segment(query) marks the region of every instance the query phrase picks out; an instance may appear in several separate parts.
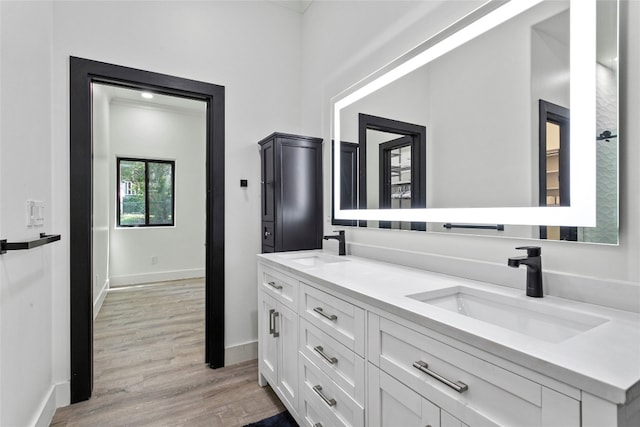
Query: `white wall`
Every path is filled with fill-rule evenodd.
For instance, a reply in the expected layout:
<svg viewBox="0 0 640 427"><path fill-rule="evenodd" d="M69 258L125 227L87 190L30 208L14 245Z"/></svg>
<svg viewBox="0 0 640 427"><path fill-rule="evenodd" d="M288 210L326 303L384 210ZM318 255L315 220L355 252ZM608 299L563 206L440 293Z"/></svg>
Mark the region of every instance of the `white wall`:
<svg viewBox="0 0 640 427"><path fill-rule="evenodd" d="M393 2L393 11L387 2L314 2L305 14L303 20L303 39L311 57L303 61L303 124L308 132L320 132L325 139L330 138L329 106L331 98L393 59L417 45L474 6L471 2ZM621 17L623 26L621 64L621 115L620 132L626 143L621 142L620 244L616 246L543 241L534 241L543 247L544 269L567 278L591 291L592 279L601 279L633 288L630 294L618 295L603 288L596 290L608 297L607 303L623 303L631 296L637 299L640 277L640 251L638 247L640 228L638 224L640 197L638 171L640 130L636 119L640 113L640 99L638 59L640 44L636 23L640 17L640 2L626 2ZM506 270L506 259L516 254L515 247L533 242L526 240L493 238L435 233L401 232L352 228L347 231L347 241L362 254L365 247L384 248L377 256L389 260L433 255L442 260L460 259L502 270ZM325 231L335 229L330 223L330 177L329 162L325 162ZM516 286L523 285L524 276L511 274L509 278ZM322 28L333 28L329 37ZM325 146L325 160L331 151ZM336 40L344 40L336 50ZM401 31L395 31L399 25L403 26ZM470 271L458 273L469 275Z"/></svg>
<svg viewBox="0 0 640 427"><path fill-rule="evenodd" d="M225 254L226 292L225 345L231 348L257 339L257 304L246 304L257 299L255 254L260 251L259 225L260 221L259 153L257 141L274 131L300 133L300 83L301 67L300 14L264 1L160 2L121 1L12 2L2 1L0 5L2 18L2 167L0 171L2 186L2 237L14 239L31 236L24 227L24 203L28 196L45 201L48 213L47 230L63 234L61 242L25 255L2 255L2 281L1 420L1 425L30 425L29 418L41 412L38 405L52 402L45 396L56 383L64 384L57 404L68 402L69 354L69 162L69 55L224 85L226 89L226 195L226 233ZM27 163L35 165L35 172L18 181ZM238 182L248 178L249 188L241 189Z"/></svg>
<svg viewBox="0 0 640 427"><path fill-rule="evenodd" d="M110 104L110 149L109 178L110 190L109 207L110 217L109 272L110 286L126 285L196 277L204 277L205 253L205 211L206 191L205 166L206 140L205 103L196 101L200 106L200 112L161 108L154 108L115 99ZM175 161L175 227L164 227L123 228L115 226L117 207L115 202L117 157L127 157Z"/></svg>
<svg viewBox="0 0 640 427"><path fill-rule="evenodd" d="M33 240L40 232L61 233L55 223L52 185L51 102L51 62L52 7L47 3L13 3L2 1L0 5L0 58L2 79L0 83L0 193L2 197L0 205L0 230L3 238L13 241ZM54 254L64 250L65 240L27 251L8 252L0 257L0 426L25 426L35 423L41 408L53 391L53 341L52 316L57 307L52 306ZM45 225L40 228L27 228L25 205L27 198L43 201L45 205Z"/></svg>
<svg viewBox="0 0 640 427"><path fill-rule="evenodd" d="M226 291L225 345L229 347L255 340L257 336L256 306L247 307L246 301L256 299L255 280L256 275L254 254L260 252L259 225L259 155L257 141L274 130L299 133L299 94L300 66L299 15L289 10L263 2L223 2L56 2L54 6L53 113L54 128L53 143L56 149L53 161L57 166L54 171L55 199L61 201L55 208L60 215L59 228L68 233L68 172L68 59L71 55L219 84L226 87L226 234L225 255ZM69 377L68 332L68 257L61 253L54 283L58 292L65 297L53 303L60 309L56 315L56 336L60 337L56 351L56 372L62 381ZM248 178L249 186L246 190L239 187L240 178Z"/></svg>

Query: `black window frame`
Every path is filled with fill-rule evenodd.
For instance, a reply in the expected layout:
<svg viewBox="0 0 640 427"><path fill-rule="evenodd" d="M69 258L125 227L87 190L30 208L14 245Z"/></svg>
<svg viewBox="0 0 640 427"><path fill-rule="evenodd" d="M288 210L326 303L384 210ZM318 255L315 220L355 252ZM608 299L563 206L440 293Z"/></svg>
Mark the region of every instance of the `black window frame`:
<svg viewBox="0 0 640 427"><path fill-rule="evenodd" d="M116 226L120 228L135 228L158 227L171 227L175 226L175 197L176 193L175 184L175 160L170 160L150 159L130 157L116 157L116 164L117 174L116 193L117 221ZM145 164L145 224L121 224L121 209L120 202L121 194L120 165L122 161L141 162ZM171 164L171 223L153 224L149 224L149 163L164 164Z"/></svg>

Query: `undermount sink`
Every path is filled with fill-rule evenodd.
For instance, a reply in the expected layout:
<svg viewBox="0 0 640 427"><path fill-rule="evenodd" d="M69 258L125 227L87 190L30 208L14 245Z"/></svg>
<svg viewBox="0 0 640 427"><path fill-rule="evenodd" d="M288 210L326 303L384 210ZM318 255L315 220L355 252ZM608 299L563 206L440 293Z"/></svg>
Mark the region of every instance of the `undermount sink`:
<svg viewBox="0 0 640 427"><path fill-rule="evenodd" d="M281 254L282 257L290 260L303 266L311 267L315 267L327 264L337 263L349 261L349 259L342 257L325 254Z"/></svg>
<svg viewBox="0 0 640 427"><path fill-rule="evenodd" d="M558 343L605 323L607 319L548 304L541 300L526 300L467 287L463 286L454 287L410 295L408 297L436 307L457 313L461 315L504 328L532 337L554 343Z"/></svg>

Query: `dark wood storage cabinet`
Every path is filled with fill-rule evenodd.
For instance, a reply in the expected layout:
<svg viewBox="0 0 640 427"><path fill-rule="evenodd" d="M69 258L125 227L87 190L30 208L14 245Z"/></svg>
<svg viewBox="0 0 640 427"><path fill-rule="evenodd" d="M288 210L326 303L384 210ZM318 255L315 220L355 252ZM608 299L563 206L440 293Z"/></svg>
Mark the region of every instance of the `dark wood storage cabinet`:
<svg viewBox="0 0 640 427"><path fill-rule="evenodd" d="M258 142L261 148L262 212L262 253L296 250L318 249L322 247L323 214L322 197L322 139L318 138L278 133L274 133Z"/></svg>

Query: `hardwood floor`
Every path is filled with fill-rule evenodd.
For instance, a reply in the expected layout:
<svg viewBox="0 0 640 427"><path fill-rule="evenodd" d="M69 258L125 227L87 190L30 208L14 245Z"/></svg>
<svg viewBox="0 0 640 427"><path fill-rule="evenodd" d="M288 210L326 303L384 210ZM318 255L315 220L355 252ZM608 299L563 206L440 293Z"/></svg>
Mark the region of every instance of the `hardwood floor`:
<svg viewBox="0 0 640 427"><path fill-rule="evenodd" d="M204 280L185 280L171 283L120 288L110 291L94 324L94 385L93 396L90 400L58 409L50 426L241 426L284 411L284 407L269 387L260 388L257 383L257 361L251 361L215 370L209 369L204 363Z"/></svg>

